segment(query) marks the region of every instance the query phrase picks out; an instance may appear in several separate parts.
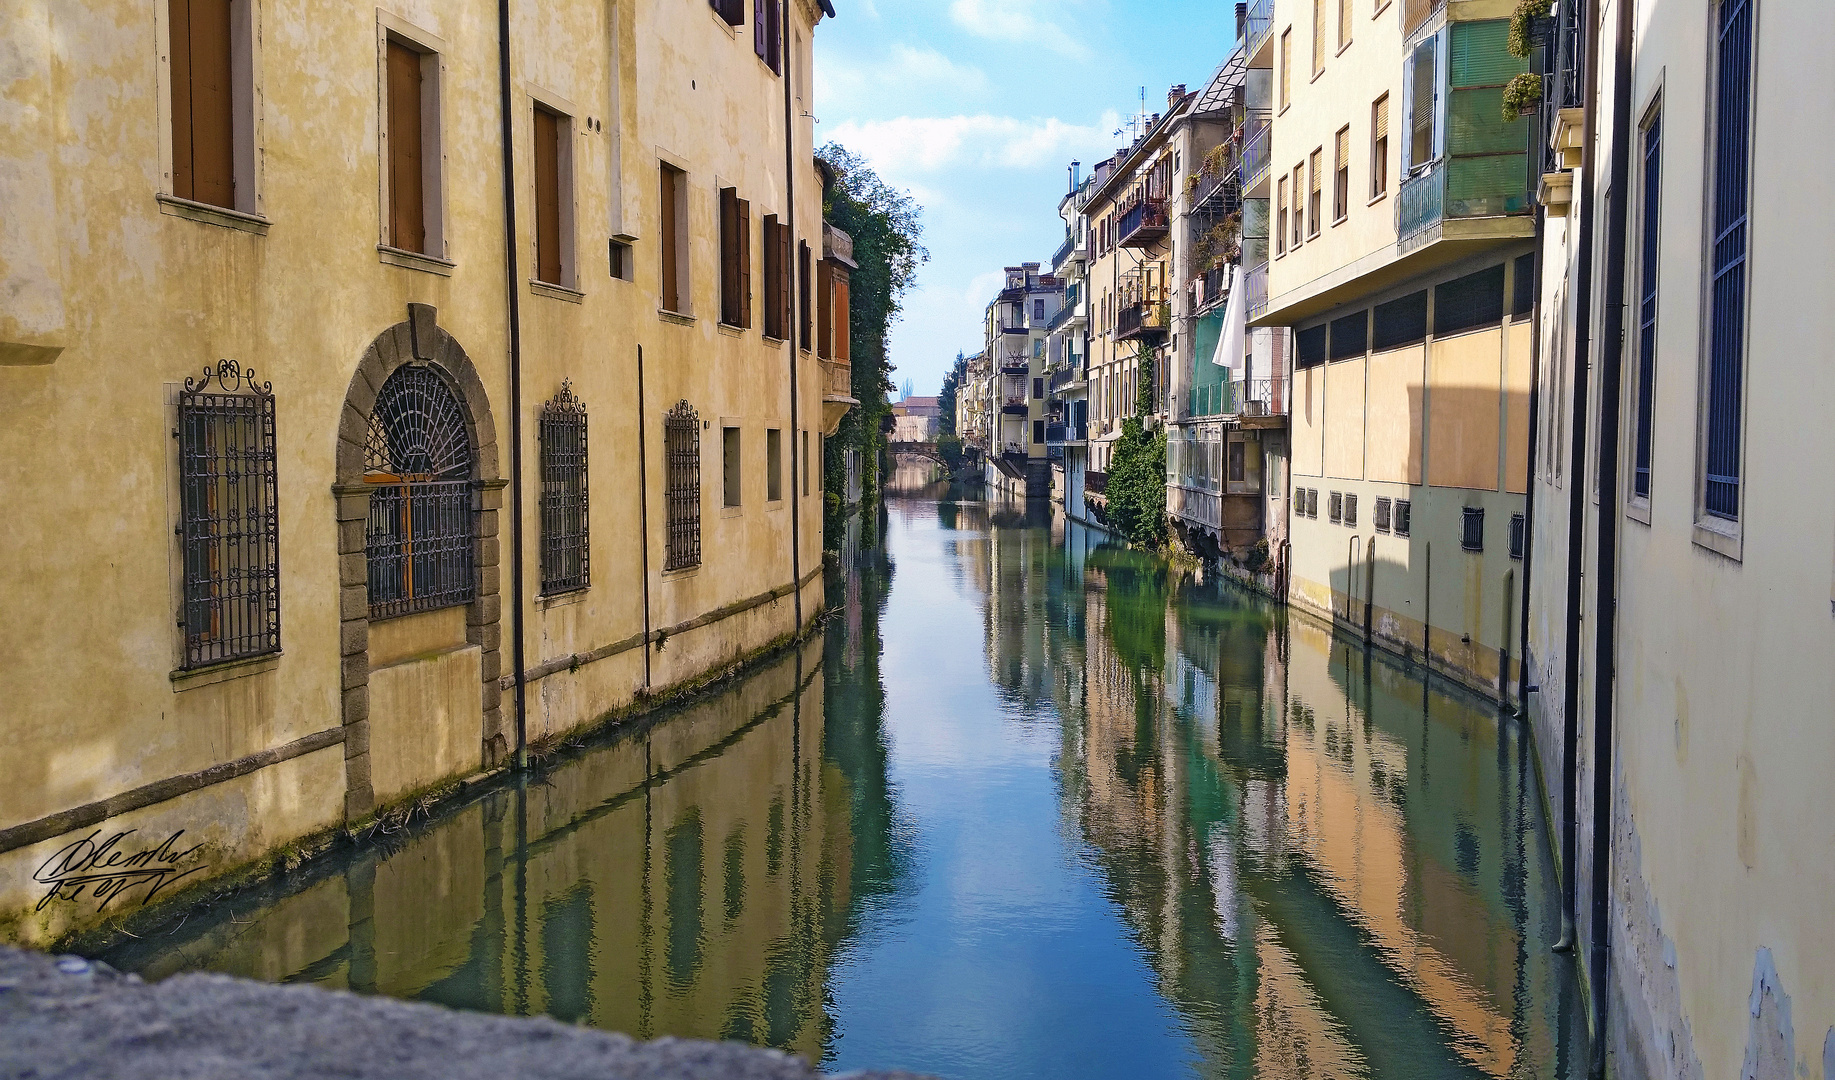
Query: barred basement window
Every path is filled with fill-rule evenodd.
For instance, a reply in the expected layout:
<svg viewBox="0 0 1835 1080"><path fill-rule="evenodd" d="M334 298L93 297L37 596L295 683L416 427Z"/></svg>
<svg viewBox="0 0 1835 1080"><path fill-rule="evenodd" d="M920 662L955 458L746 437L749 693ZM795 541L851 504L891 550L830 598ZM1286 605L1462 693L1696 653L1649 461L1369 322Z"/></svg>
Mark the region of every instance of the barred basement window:
<svg viewBox="0 0 1835 1080"><path fill-rule="evenodd" d="M1465 507L1462 512L1462 546L1466 551L1481 552L1484 546L1484 508Z"/></svg>
<svg viewBox="0 0 1835 1080"><path fill-rule="evenodd" d="M665 420L666 504L667 508L665 570L676 570L698 566L701 561L701 502L700 421L694 409L683 399L667 414Z"/></svg>
<svg viewBox="0 0 1835 1080"><path fill-rule="evenodd" d="M1512 515L1509 524L1509 554L1512 559L1520 560L1524 557L1526 522L1524 514L1518 513Z"/></svg>
<svg viewBox="0 0 1835 1080"><path fill-rule="evenodd" d="M468 603L476 596L473 489L474 453L461 404L441 373L431 366L408 365L398 368L383 384L370 418L364 480L372 486L366 538L371 619L381 619Z"/></svg>
<svg viewBox="0 0 1835 1080"><path fill-rule="evenodd" d="M541 473L539 503L541 526L541 594L554 595L584 589L589 586L588 485L587 413L582 403L572 394L570 382L565 380L559 393L541 408L538 431Z"/></svg>
<svg viewBox="0 0 1835 1080"><path fill-rule="evenodd" d="M1375 530L1380 533L1389 533L1392 517L1392 500L1387 497L1377 497L1374 507L1373 522Z"/></svg>
<svg viewBox="0 0 1835 1080"><path fill-rule="evenodd" d="M1312 519L1317 519L1318 515L1318 489L1309 489L1307 493L1307 516Z"/></svg>
<svg viewBox="0 0 1835 1080"><path fill-rule="evenodd" d="M1343 518L1343 494L1335 491L1329 494L1329 521L1334 524L1342 523Z"/></svg>
<svg viewBox="0 0 1835 1080"><path fill-rule="evenodd" d="M1394 504L1393 521L1393 533L1399 537L1406 537L1410 535L1411 521L1411 501L1397 499Z"/></svg>
<svg viewBox="0 0 1835 1080"><path fill-rule="evenodd" d="M181 516L178 529L183 559L183 603L179 624L183 633L185 669L279 651L278 531L274 400L270 384L257 384L253 370L242 371L235 361L224 359L197 380L187 378L178 400L178 440Z"/></svg>
<svg viewBox="0 0 1835 1080"><path fill-rule="evenodd" d="M1355 528L1357 524L1357 508L1358 496L1354 493L1347 493L1344 498L1344 506L1343 525Z"/></svg>

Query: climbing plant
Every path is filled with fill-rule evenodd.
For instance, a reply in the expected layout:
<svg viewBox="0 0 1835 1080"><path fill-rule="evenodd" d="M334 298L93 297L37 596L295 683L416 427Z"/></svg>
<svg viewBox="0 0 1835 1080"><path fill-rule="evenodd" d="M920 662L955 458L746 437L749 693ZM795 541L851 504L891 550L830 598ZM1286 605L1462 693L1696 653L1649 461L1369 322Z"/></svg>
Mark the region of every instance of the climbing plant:
<svg viewBox="0 0 1835 1080"><path fill-rule="evenodd" d="M1106 493L1108 504L1107 519L1132 543L1157 548L1166 541L1166 464L1167 446L1164 432L1147 432L1141 418L1154 412L1155 366L1153 352L1143 348L1139 358L1135 408L1136 415L1123 418L1121 435L1115 444L1108 471Z"/></svg>

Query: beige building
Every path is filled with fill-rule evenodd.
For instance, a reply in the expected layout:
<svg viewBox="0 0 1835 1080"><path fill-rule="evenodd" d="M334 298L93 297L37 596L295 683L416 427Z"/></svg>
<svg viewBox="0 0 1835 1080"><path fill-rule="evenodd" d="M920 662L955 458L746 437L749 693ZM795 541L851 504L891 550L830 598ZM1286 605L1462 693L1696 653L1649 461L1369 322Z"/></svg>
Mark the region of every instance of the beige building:
<svg viewBox="0 0 1835 1080"><path fill-rule="evenodd" d="M1271 199L1270 262L1248 270L1251 326L1290 327L1293 337L1290 601L1493 696L1506 693L1518 645L1534 289L1527 119L1502 121L1503 86L1528 65L1506 51L1508 4L1275 0L1266 24L1251 18L1249 65L1272 70L1275 112L1270 163L1245 184L1245 199Z"/></svg>
<svg viewBox="0 0 1835 1080"><path fill-rule="evenodd" d="M1806 106L1835 96L1835 69L1813 53L1828 36L1828 6L1803 0L1645 0L1604 6L1563 0L1540 30L1549 55L1537 141L1544 209L1528 633L1528 703L1568 866L1582 963L1603 1014L1611 1075L1629 1077L1835 1078L1835 829L1835 796L1825 774L1835 752L1831 555L1835 518L1824 486L1835 460L1826 412L1830 391L1827 251L1835 240L1835 215L1818 195L1829 150Z"/></svg>
<svg viewBox="0 0 1835 1080"><path fill-rule="evenodd" d="M163 888L167 896L449 782L512 761L527 743L618 713L788 639L822 606L820 438L846 408L846 243L824 231L810 119L813 34L828 0L510 2L501 53L496 4L406 1L365 9L320 2L24 4L0 17L12 50L2 176L0 446L19 505L0 534L15 553L0 587L42 618L17 622L0 640L16 667L6 789L0 796L0 938L45 944ZM115 852L194 850L169 874L139 877L105 910L61 850L124 833Z"/></svg>
<svg viewBox="0 0 1835 1080"><path fill-rule="evenodd" d="M1049 375L1048 328L1066 299L1062 283L1052 275L1041 273L1039 262L1006 267L1003 288L986 308L984 323L984 353L990 366L987 413L988 449L983 478L990 490L1014 498L1045 498L1051 481L1046 428L1051 410L1045 383Z"/></svg>

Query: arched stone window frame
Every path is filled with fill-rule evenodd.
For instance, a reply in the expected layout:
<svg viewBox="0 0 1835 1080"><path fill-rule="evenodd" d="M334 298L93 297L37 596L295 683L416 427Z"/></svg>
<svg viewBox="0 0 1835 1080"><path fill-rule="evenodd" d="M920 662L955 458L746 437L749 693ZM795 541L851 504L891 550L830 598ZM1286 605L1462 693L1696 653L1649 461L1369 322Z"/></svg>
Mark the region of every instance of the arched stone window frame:
<svg viewBox="0 0 1835 1080"><path fill-rule="evenodd" d="M384 382L401 366L417 363L436 367L457 395L472 447L474 591L467 607L467 641L481 648L483 762L488 769L505 759L508 743L501 703L501 598L499 588L499 517L506 480L500 475L498 439L488 395L469 354L436 321L435 307L410 303L407 319L379 333L362 355L348 389L339 424L333 492L336 509L340 588L341 713L346 735L346 818L357 820L374 811L369 752L369 628L371 620L366 542L373 485L364 481L371 415Z"/></svg>

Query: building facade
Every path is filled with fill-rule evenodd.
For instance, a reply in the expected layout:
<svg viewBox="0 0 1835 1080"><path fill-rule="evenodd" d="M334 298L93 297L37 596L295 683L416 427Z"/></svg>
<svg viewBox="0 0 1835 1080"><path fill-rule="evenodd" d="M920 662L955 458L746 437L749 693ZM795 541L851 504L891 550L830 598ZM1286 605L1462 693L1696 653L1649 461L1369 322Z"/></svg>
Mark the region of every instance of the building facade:
<svg viewBox="0 0 1835 1080"><path fill-rule="evenodd" d="M25 606L67 617L17 625L1 639L17 666L21 707L8 717L12 782L0 798L0 937L43 944L98 920L98 897L43 873L70 845L128 832L123 852L183 832L185 884L234 870L516 757L530 744L636 706L792 638L822 606L820 441L846 407L846 252L824 233L810 119L813 34L828 3L511 3L502 39L495 5L407 2L375 9L233 0L226 4L30 4L3 17L20 66L10 83L0 275L14 299L0 316L0 442L30 512L9 515L3 533L17 560L0 580ZM75 656L93 677L70 681Z"/></svg>
<svg viewBox="0 0 1835 1080"><path fill-rule="evenodd" d="M988 452L983 476L989 489L1009 498L1046 498L1051 480L1046 428L1050 413L1046 392L1048 327L1064 302L1064 287L1053 275L1041 273L1039 262L1005 268L1004 287L986 309L984 356L989 362Z"/></svg>
<svg viewBox="0 0 1835 1080"><path fill-rule="evenodd" d="M1079 162L1070 163L1070 189L1060 203L1058 212L1065 225L1065 238L1053 258L1052 273L1065 285L1063 304L1047 326L1047 386L1050 414L1047 426L1047 450L1052 472L1051 498L1073 519L1087 521L1085 495L1089 439L1089 399L1087 374L1090 342L1089 253L1089 222L1083 210L1095 178L1082 176Z"/></svg>

